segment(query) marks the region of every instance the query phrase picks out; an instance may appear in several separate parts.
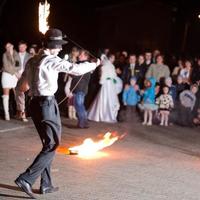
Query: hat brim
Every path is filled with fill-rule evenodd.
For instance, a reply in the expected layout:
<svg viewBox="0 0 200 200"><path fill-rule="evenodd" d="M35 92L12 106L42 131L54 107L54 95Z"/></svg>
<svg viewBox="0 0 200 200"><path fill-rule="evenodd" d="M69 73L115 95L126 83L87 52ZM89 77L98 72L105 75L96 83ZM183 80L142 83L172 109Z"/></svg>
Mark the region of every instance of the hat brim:
<svg viewBox="0 0 200 200"><path fill-rule="evenodd" d="M62 46L68 43L66 40L50 40L52 41L47 41L45 47L51 49L62 48Z"/></svg>

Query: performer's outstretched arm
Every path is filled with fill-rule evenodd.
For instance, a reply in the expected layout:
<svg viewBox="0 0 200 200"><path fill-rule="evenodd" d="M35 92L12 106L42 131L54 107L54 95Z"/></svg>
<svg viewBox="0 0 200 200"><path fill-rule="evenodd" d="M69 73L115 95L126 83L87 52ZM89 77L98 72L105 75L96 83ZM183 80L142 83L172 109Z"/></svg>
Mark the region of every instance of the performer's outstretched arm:
<svg viewBox="0 0 200 200"><path fill-rule="evenodd" d="M101 60L97 59L97 62L87 62L76 64L75 62L75 64L63 59L57 58L54 57L56 56L48 56L42 61L41 65L44 65L49 67L56 71L61 72L65 72L74 75L79 76L94 70L96 69L96 67L100 65L100 61Z"/></svg>

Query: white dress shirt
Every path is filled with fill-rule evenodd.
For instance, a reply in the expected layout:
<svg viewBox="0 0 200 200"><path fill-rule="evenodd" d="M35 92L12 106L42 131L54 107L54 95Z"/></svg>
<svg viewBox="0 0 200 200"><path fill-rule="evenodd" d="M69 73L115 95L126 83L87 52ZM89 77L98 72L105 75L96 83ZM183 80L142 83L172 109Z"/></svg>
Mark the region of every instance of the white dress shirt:
<svg viewBox="0 0 200 200"><path fill-rule="evenodd" d="M69 62L69 61L62 59L57 56L51 55L49 55L47 51L43 51L42 54L39 55L29 60L25 68L25 70L20 80L19 87L24 83L22 82L27 82L30 88L29 91L29 95L32 96L53 96L57 90L58 86L57 79L58 81L58 73L61 72L65 72L73 75L77 75L79 76L89 72L93 70L97 67L96 63L83 62L85 63L75 64Z"/></svg>
<svg viewBox="0 0 200 200"><path fill-rule="evenodd" d="M25 57L26 52L23 53L19 52L19 55L21 63L22 67L21 65L21 70L19 72L21 75L23 72L25 67L24 63Z"/></svg>
<svg viewBox="0 0 200 200"><path fill-rule="evenodd" d="M137 65L135 63L131 63L130 66L131 76L134 76L135 65Z"/></svg>

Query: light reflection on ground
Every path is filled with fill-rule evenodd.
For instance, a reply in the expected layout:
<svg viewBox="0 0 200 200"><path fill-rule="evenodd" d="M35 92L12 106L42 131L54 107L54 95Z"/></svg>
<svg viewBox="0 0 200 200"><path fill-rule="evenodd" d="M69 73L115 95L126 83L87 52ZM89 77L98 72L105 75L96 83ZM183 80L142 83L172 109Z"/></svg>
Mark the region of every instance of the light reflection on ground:
<svg viewBox="0 0 200 200"><path fill-rule="evenodd" d="M104 158L109 156L109 154L105 152L101 151L94 153L96 154L86 156L84 155L70 155L70 153L68 149L65 147L61 146L59 147L58 147L56 151L57 153L71 156L75 156L82 159L91 160Z"/></svg>

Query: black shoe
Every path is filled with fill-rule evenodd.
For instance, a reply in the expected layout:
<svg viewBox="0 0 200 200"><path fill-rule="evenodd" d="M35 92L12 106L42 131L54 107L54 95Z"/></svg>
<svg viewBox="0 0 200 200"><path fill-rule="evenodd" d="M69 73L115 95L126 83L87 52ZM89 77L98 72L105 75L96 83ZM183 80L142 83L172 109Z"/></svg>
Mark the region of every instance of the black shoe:
<svg viewBox="0 0 200 200"><path fill-rule="evenodd" d="M22 179L18 178L15 180L15 183L28 195L33 199L36 199L36 197L34 197L32 190L32 189L29 183Z"/></svg>
<svg viewBox="0 0 200 200"><path fill-rule="evenodd" d="M40 194L44 194L56 192L59 190L59 187L55 187L51 186L49 187L41 187L40 190Z"/></svg>

